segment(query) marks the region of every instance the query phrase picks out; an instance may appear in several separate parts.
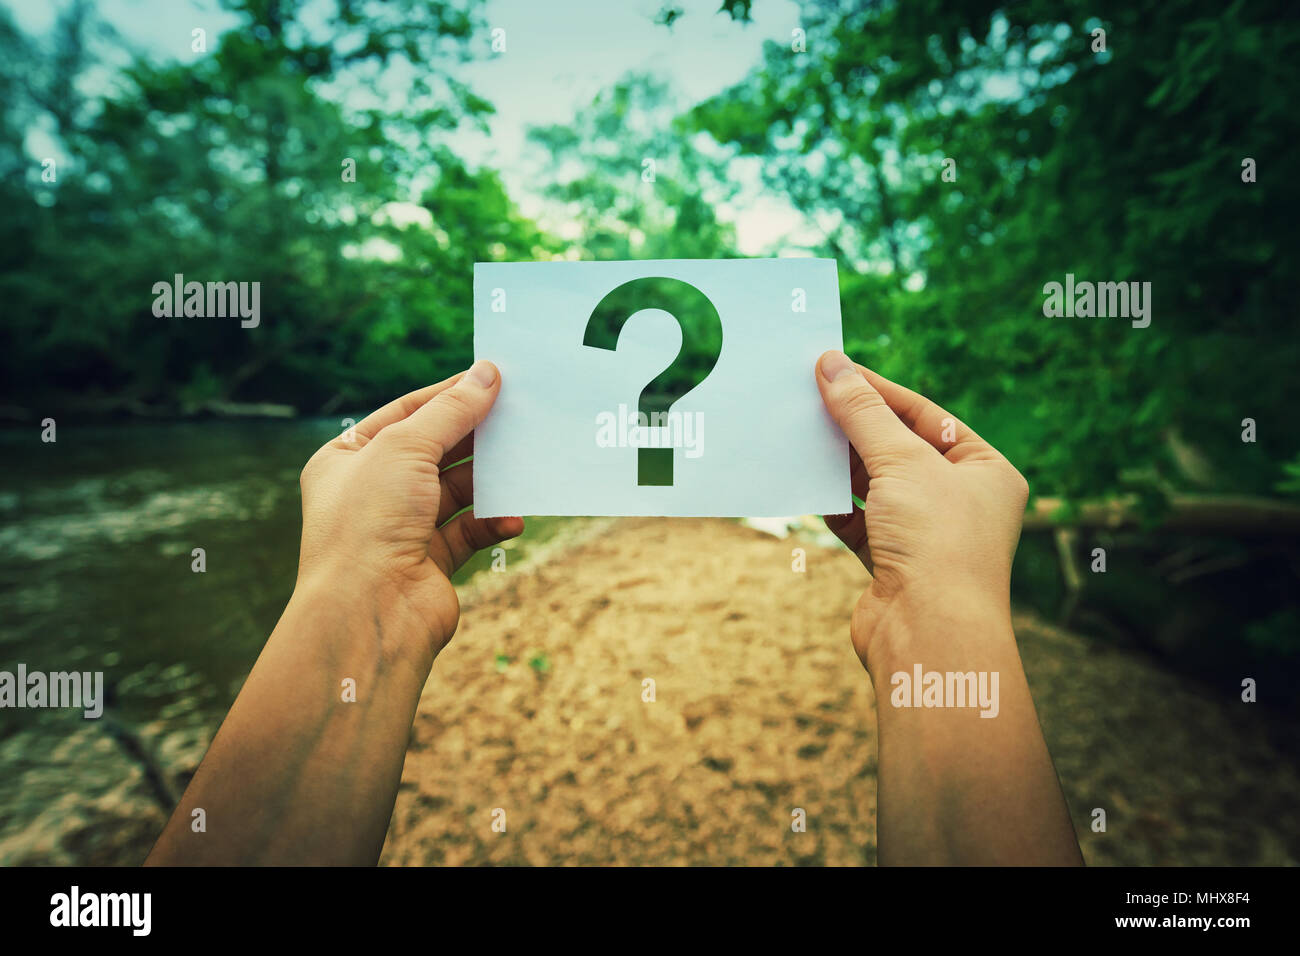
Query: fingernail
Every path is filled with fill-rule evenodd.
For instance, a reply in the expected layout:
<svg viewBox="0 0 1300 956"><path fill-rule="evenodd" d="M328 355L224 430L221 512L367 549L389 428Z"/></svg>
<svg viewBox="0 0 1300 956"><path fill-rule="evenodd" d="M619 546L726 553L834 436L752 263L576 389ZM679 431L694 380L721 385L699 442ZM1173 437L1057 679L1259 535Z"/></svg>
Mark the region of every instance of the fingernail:
<svg viewBox="0 0 1300 956"><path fill-rule="evenodd" d="M495 383L497 376L496 367L488 360L479 360L474 363L468 372L467 377L471 382L480 387L486 388L490 387Z"/></svg>
<svg viewBox="0 0 1300 956"><path fill-rule="evenodd" d="M823 377L832 382L846 375L854 375L858 374L856 366L842 351L830 351L825 354L821 361L821 368Z"/></svg>

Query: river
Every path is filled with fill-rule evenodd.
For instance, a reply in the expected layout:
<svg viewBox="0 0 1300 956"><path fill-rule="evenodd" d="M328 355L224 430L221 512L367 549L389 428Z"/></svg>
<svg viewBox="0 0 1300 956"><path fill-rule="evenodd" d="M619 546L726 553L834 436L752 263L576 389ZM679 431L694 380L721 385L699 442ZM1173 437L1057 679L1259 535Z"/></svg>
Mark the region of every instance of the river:
<svg viewBox="0 0 1300 956"><path fill-rule="evenodd" d="M0 430L6 477L0 494L0 671L103 671L106 705L102 719L89 720L72 710L0 709L0 863L138 863L164 819L164 807L179 791L231 704L294 586L300 525L298 472L314 450L339 430L339 419L290 421L161 423L84 426L60 421L55 443L42 443L39 428ZM566 519L530 519L525 538L511 544L511 560L553 533ZM491 559L483 553L457 575L458 581L482 570ZM191 570L195 548L204 549L206 571Z"/></svg>

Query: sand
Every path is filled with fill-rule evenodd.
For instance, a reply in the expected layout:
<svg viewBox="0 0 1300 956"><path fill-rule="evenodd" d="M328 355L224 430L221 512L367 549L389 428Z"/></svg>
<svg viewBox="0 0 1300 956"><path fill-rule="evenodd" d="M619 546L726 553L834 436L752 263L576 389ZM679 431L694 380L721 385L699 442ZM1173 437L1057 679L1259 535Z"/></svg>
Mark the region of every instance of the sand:
<svg viewBox="0 0 1300 956"><path fill-rule="evenodd" d="M714 519L626 519L590 525L586 540L498 574L484 574L464 596L460 631L438 660L422 697L382 863L395 865L440 864L862 865L875 863L876 725L872 688L850 645L847 619L867 576L852 554ZM1014 620L1029 680L1087 860L1091 864L1295 864L1300 857L1300 782L1293 757L1294 727L1240 700L1235 674L1210 687L1167 672L1149 658L1105 647L1019 612ZM807 550L806 573L792 571L792 548ZM1106 810L1106 832L1093 832L1094 807ZM807 820L804 833L791 830L799 810Z"/></svg>

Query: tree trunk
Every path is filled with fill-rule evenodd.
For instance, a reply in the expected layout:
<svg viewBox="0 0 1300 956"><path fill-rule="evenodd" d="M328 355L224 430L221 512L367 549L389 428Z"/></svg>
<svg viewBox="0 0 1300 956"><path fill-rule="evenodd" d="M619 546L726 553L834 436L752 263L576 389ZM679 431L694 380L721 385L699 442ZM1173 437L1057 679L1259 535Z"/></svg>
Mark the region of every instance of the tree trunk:
<svg viewBox="0 0 1300 956"><path fill-rule="evenodd" d="M1170 510L1154 528L1159 531L1198 534L1222 534L1237 537L1285 537L1300 536L1300 504L1269 498L1241 495L1189 495L1175 495L1170 502ZM1136 499L1129 497L1082 504L1074 515L1058 521L1051 516L1064 504L1060 498L1038 498L1025 515L1024 528L1031 531L1050 530L1060 527L1103 529L1135 529L1141 527L1142 515L1136 506Z"/></svg>

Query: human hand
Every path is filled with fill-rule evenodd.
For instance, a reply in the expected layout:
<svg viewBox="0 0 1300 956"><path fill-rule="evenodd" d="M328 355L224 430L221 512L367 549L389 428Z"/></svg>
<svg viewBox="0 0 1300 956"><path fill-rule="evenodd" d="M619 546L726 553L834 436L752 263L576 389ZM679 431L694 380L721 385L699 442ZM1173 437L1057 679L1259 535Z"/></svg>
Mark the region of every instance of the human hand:
<svg viewBox="0 0 1300 956"><path fill-rule="evenodd" d="M915 626L921 616L950 623L973 619L1006 618L1007 627L983 629L984 633L1009 633L1009 577L1028 495L1028 483L1005 457L933 402L852 362L843 353L831 351L819 358L816 376L826 407L849 440L852 493L866 504L847 515L825 516L826 524L861 560L874 578L855 608L850 629L856 652L870 673L876 673L872 663L892 656L900 642L916 642L917 636L944 633L942 628Z"/></svg>
<svg viewBox="0 0 1300 956"><path fill-rule="evenodd" d="M374 599L373 614L398 614L400 627L381 628L381 634L412 635L428 644L410 649L429 663L455 633L460 606L449 577L476 552L523 533L522 517L479 519L471 511L456 514L472 502L472 462L456 464L473 454L473 428L483 420L500 390L500 375L492 362L478 361L469 370L391 402L318 450L302 471L303 531L297 589L324 589Z"/></svg>

